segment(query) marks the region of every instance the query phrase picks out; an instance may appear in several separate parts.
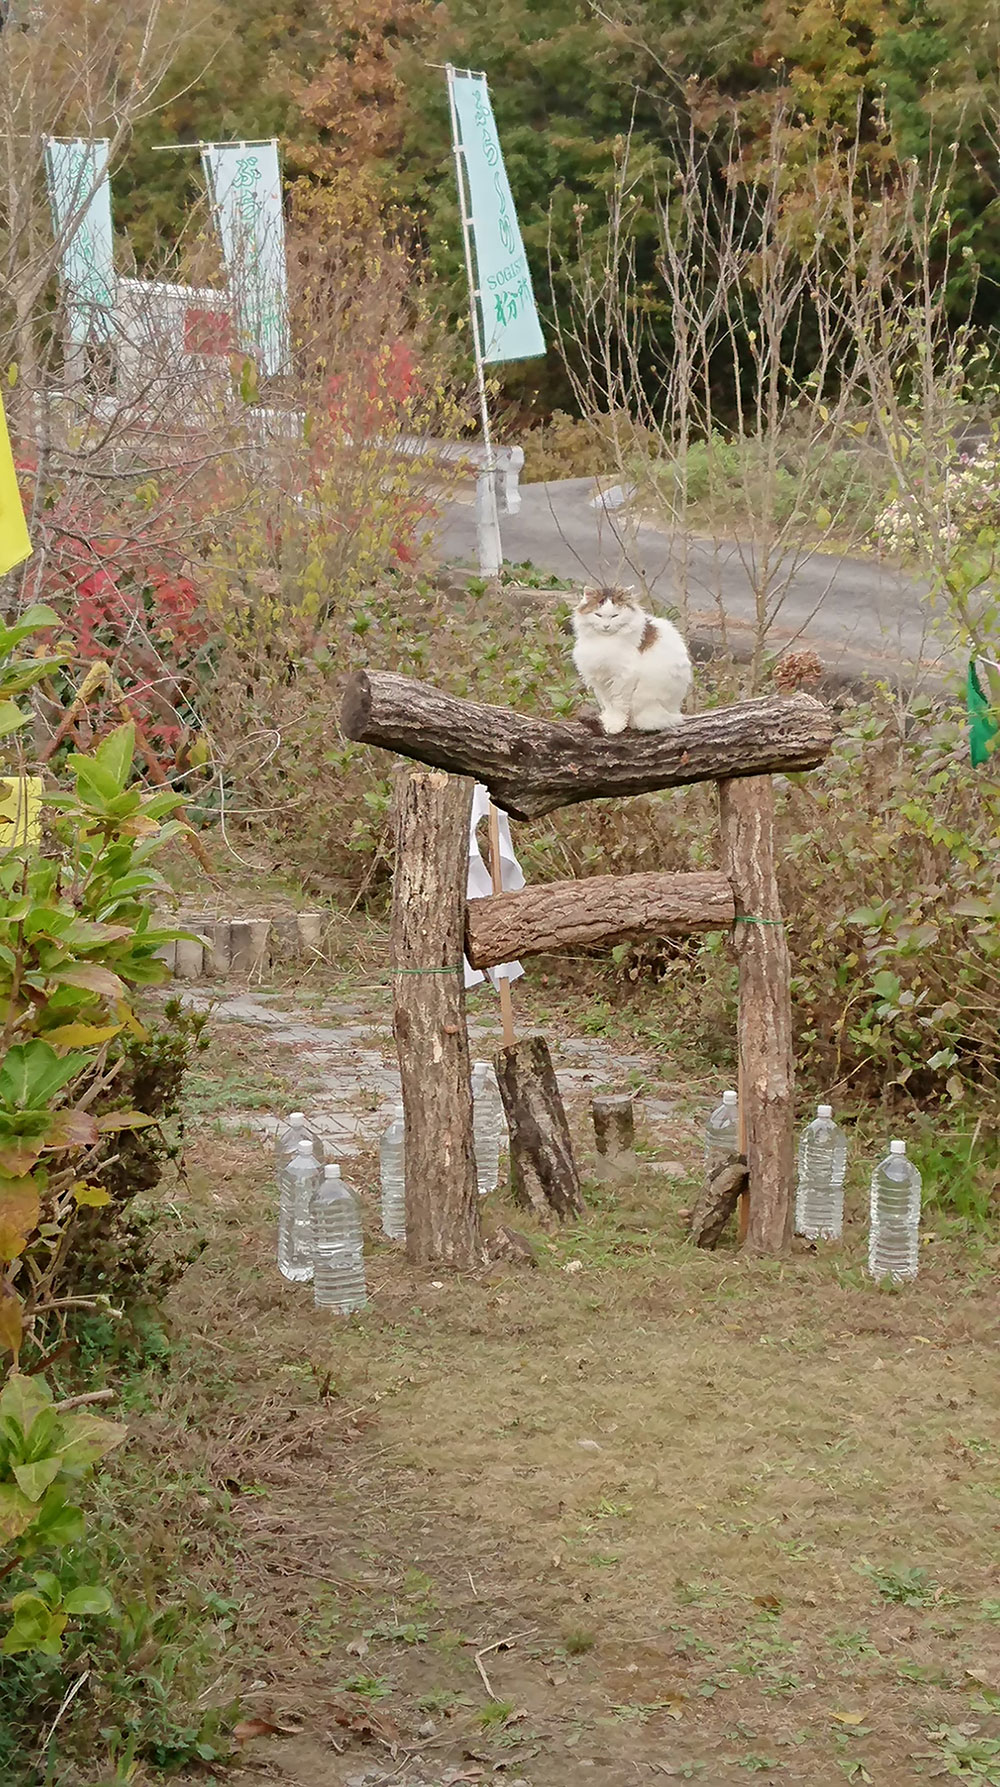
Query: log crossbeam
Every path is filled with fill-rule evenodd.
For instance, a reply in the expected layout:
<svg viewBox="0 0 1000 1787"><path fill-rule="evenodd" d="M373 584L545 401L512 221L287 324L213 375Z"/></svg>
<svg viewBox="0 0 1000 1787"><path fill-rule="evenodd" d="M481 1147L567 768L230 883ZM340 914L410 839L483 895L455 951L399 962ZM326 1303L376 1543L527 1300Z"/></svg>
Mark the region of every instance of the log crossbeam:
<svg viewBox="0 0 1000 1787"><path fill-rule="evenodd" d="M762 698L696 713L672 731L604 736L572 723L553 724L504 709L456 698L426 684L396 674L360 671L352 677L343 701L342 728L349 740L381 747L457 775L473 777L488 788L495 802L515 818L532 819L564 806L598 798L622 797L691 783L811 769L823 761L833 741L832 721L824 705L804 692L785 698Z"/></svg>
<svg viewBox="0 0 1000 1787"><path fill-rule="evenodd" d="M734 891L725 875L714 872L643 873L547 883L519 891L470 900L466 908L466 954L473 967L482 968L528 956L558 951L571 946L594 946L633 937L682 935L731 929L735 916Z"/></svg>

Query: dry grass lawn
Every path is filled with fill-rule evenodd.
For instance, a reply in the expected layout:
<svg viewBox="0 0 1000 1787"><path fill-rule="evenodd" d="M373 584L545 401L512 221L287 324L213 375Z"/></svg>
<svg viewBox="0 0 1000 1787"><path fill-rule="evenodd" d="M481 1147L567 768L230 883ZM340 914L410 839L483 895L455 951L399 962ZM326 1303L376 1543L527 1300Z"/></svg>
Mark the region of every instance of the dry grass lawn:
<svg viewBox="0 0 1000 1787"><path fill-rule="evenodd" d="M151 1550L186 1548L194 1577L238 1607L218 1679L204 1686L220 1702L239 1694L246 1735L232 1779L340 1787L365 1775L406 1783L500 1779L540 1787L692 1778L728 1787L754 1773L785 1783L871 1782L888 1787L942 1775L1000 1783L1000 1585L997 1578L998 1447L996 1247L938 1226L915 1287L887 1295L863 1279L859 1188L843 1253L800 1252L781 1265L690 1251L677 1213L691 1185L657 1169L655 1155L697 1161L695 1120L683 1114L630 1185L591 1196L588 1220L539 1243L539 1268L504 1266L469 1281L419 1279L377 1235L374 1158L355 1169L369 1212L371 1308L346 1324L321 1315L273 1269L274 1195L262 1142L203 1117L191 1144L189 1186L177 1196L183 1221L207 1229L210 1244L172 1296L173 1368L136 1424L131 1467L166 1486L172 1474L203 1483L198 1506L152 1497L145 1536ZM295 1062L249 1031L222 1037L204 1072L252 1085L296 1078Z"/></svg>

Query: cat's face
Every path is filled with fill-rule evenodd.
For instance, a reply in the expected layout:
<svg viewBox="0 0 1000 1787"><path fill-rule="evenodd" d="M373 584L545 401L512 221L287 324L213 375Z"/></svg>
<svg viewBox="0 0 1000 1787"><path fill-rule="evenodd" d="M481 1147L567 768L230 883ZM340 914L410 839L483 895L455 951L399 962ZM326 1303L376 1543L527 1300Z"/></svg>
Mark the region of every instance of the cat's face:
<svg viewBox="0 0 1000 1787"><path fill-rule="evenodd" d="M597 632L611 635L634 628L636 616L642 612L632 590L618 587L604 587L585 590L575 612L579 622Z"/></svg>

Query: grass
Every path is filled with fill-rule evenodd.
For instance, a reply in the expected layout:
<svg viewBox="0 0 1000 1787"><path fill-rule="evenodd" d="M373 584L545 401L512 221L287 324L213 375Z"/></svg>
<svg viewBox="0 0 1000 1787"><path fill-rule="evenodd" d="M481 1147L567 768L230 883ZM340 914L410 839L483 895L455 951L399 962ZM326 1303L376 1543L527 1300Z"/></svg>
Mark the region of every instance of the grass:
<svg viewBox="0 0 1000 1787"><path fill-rule="evenodd" d="M887 1296L863 1278L867 1131L855 1145L843 1250L797 1251L781 1263L691 1251L679 1215L695 1181L656 1172L658 1160L697 1163L701 1083L650 1056L642 1076L675 1115L644 1137L640 1174L615 1192L590 1187L587 1218L537 1242L540 1264L463 1279L419 1277L377 1236L374 1153L350 1163L369 1215L371 1307L346 1325L328 1320L275 1275L268 1159L257 1138L219 1125L234 1078L285 1105L304 1080L299 1056L261 1033L220 1027L190 1098L188 1177L170 1195L209 1243L168 1302L171 1359L141 1376L131 1443L102 1481L102 1521L154 1600L176 1610L165 1666L133 1667L128 1696L140 1738L112 1737L103 1676L77 1696L60 1729L67 1783L144 1782L227 1751L235 1719L267 1721L277 1712L303 1730L248 1739L244 1766L299 1787L330 1778L327 1732L348 1748L347 1773L409 1750L444 1772L498 1762L534 1787L561 1787L598 1776L614 1787L662 1772L730 1787L753 1774L810 1787L851 1780L901 1787L940 1775L1000 1784L1000 1617L993 1542L1000 1433L995 1369L997 1244L992 1231L941 1208L915 1285ZM583 1138L586 1086L570 1115ZM151 1724L157 1693L170 1713Z"/></svg>

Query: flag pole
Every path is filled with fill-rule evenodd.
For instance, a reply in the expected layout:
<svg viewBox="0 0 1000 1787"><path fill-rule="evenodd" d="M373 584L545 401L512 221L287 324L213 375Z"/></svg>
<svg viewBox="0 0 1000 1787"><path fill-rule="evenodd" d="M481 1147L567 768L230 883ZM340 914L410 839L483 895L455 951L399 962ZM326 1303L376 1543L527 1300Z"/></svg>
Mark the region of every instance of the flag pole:
<svg viewBox="0 0 1000 1787"><path fill-rule="evenodd" d="M496 464L489 417L479 306L480 293L477 284L473 253L472 228L462 142L454 89L455 67L449 63L446 69L452 136L469 297L471 330L485 457L484 467L477 482L477 538L480 574L485 577L499 576L503 561L497 506L495 472Z"/></svg>

